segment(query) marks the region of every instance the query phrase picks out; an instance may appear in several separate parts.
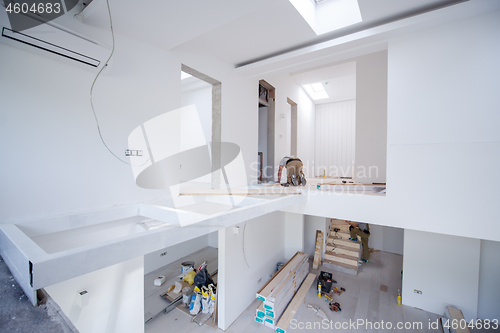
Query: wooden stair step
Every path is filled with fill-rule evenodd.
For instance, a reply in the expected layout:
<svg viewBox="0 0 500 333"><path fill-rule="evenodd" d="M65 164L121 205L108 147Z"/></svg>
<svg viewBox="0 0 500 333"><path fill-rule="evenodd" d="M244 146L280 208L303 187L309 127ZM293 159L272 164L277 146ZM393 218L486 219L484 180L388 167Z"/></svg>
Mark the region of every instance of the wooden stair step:
<svg viewBox="0 0 500 333"><path fill-rule="evenodd" d="M359 240L357 241L351 241L347 239L336 239L332 237L329 237L328 240L328 244L331 244L332 242L336 245L339 245L349 247L356 249L359 249L361 245Z"/></svg>
<svg viewBox="0 0 500 333"><path fill-rule="evenodd" d="M332 224L331 226L331 230L333 234L334 232L334 228L336 228L340 229L340 232L343 232L348 233L349 231L349 225L342 225Z"/></svg>
<svg viewBox="0 0 500 333"><path fill-rule="evenodd" d="M325 259L323 262L323 266L327 268L333 269L338 271L353 275L357 275L358 269L358 265L352 265L333 261Z"/></svg>
<svg viewBox="0 0 500 333"><path fill-rule="evenodd" d="M332 261L340 262L348 264L357 266L358 262L358 257L344 254L339 254L332 252L327 251L326 253L325 251L325 259Z"/></svg>
<svg viewBox="0 0 500 333"><path fill-rule="evenodd" d="M359 248L347 247L349 246L335 245L327 244L326 250L330 252L341 254L344 254L358 257L359 255Z"/></svg>
<svg viewBox="0 0 500 333"><path fill-rule="evenodd" d="M350 234L349 233L339 232L336 234L335 232L331 231L329 238L332 237L338 237L342 239L347 239L347 241L350 237Z"/></svg>

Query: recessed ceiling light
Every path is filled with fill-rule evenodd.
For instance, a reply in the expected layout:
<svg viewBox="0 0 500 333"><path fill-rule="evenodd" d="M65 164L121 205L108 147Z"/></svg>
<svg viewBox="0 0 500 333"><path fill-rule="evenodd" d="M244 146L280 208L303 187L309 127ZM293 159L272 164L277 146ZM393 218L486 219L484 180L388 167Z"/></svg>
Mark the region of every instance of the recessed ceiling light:
<svg viewBox="0 0 500 333"><path fill-rule="evenodd" d="M317 35L320 35L326 33L351 25L361 22L362 18L357 0L289 0L291 3L311 27Z"/></svg>

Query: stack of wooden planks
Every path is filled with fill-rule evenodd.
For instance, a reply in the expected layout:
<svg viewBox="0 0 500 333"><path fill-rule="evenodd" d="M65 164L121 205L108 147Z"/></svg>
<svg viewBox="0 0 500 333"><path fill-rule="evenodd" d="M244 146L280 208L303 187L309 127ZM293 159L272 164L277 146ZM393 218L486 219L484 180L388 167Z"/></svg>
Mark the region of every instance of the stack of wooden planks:
<svg viewBox="0 0 500 333"><path fill-rule="evenodd" d="M279 333L286 333L291 322L293 318L301 306L305 301L307 294L317 277L314 273L309 273L302 285L295 295L276 325L275 330Z"/></svg>
<svg viewBox="0 0 500 333"><path fill-rule="evenodd" d="M309 272L308 256L302 252L297 252L257 293L257 298L262 301L256 311L256 315L255 320L260 323L275 329L277 323Z"/></svg>

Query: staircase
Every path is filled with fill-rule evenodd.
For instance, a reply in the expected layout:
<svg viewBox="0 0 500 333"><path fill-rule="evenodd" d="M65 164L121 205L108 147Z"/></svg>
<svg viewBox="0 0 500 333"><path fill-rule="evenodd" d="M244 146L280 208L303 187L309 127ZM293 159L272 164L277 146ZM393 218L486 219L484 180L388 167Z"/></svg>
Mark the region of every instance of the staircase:
<svg viewBox="0 0 500 333"><path fill-rule="evenodd" d="M349 240L349 224L343 220L331 219L331 226L330 235L327 242L325 255L324 256L323 266L329 268L346 273L354 275L357 275L358 269L358 260L360 259L361 251L361 245L360 240L355 242ZM334 228L341 229L336 233L334 232Z"/></svg>

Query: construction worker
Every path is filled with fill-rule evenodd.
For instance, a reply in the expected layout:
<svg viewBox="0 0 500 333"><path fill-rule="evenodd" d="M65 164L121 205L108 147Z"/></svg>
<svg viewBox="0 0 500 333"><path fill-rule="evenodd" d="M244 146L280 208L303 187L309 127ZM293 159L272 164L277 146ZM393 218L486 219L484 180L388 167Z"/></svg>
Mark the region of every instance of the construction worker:
<svg viewBox="0 0 500 333"><path fill-rule="evenodd" d="M349 240L354 241L358 241L358 235L361 239L362 247L363 247L361 260L367 264L369 260L369 252L368 241L370 234L369 228L369 224L365 223L360 223L351 221L347 221L350 225L349 230L350 232L350 236Z"/></svg>
<svg viewBox="0 0 500 333"><path fill-rule="evenodd" d="M291 186L290 185L296 186L300 185L305 186L307 182L306 181L305 176L303 172L303 163L299 158L295 157L284 157L280 162L279 166L278 175L278 181L280 183L282 171L285 166L287 170L287 182L282 186Z"/></svg>

